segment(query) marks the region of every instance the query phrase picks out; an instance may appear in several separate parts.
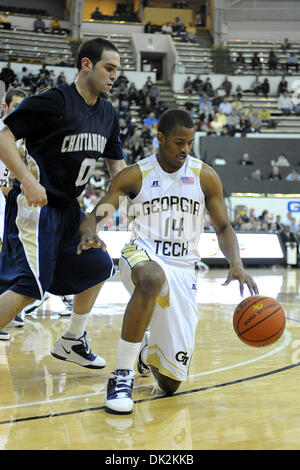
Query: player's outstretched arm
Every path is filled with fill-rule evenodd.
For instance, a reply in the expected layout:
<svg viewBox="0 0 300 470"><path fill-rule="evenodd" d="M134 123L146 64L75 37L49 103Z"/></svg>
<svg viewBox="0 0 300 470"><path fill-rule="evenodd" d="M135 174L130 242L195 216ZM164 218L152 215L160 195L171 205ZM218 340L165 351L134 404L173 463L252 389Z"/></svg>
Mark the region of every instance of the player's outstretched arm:
<svg viewBox="0 0 300 470"><path fill-rule="evenodd" d="M224 285L228 285L233 280L238 280L242 297L244 292L244 284L246 284L251 295L258 294L258 288L251 276L246 273L240 256L237 238L229 220L226 206L223 195L223 189L221 181L216 172L210 166L204 165L201 174L201 186L205 195L206 207L217 235L220 248L227 260L230 266L227 278Z"/></svg>
<svg viewBox="0 0 300 470"><path fill-rule="evenodd" d="M122 198L131 194L137 195L141 187L142 177L138 165L133 165L122 170L114 177L107 193L98 203L90 214L85 217L81 223L79 228L81 239L76 252L79 254L83 251L93 247L105 249L105 245L98 235L98 231L107 223L118 209Z"/></svg>

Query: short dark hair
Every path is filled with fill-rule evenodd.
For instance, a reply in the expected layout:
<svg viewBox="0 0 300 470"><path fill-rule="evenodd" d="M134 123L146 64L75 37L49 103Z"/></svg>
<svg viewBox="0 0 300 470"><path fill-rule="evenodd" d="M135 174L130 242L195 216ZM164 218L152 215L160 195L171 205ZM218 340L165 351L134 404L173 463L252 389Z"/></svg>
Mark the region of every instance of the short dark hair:
<svg viewBox="0 0 300 470"><path fill-rule="evenodd" d="M84 56L90 59L94 66L97 62L101 60L104 50L109 50L114 51L120 54L118 48L111 42L105 39L101 38L96 38L94 39L88 40L82 43L79 48L77 53L76 64L78 71L82 70L81 69L81 61Z"/></svg>
<svg viewBox="0 0 300 470"><path fill-rule="evenodd" d="M166 136L177 126L189 128L194 128L194 122L190 115L187 111L175 108L171 108L163 112L159 120L158 127L158 131L160 131Z"/></svg>
<svg viewBox="0 0 300 470"><path fill-rule="evenodd" d="M27 97L28 95L26 91L20 88L10 88L6 93L4 98L4 102L5 102L7 106L9 106L14 96L20 97L23 98Z"/></svg>

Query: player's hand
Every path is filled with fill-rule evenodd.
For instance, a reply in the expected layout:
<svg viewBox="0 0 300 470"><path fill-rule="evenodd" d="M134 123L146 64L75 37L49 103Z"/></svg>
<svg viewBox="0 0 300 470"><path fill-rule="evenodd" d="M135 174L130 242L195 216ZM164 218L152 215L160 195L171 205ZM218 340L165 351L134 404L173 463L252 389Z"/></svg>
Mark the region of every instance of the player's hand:
<svg viewBox="0 0 300 470"><path fill-rule="evenodd" d="M224 286L228 285L231 281L235 280L239 280L240 293L242 297L244 294L244 284L246 284L249 290L250 294L251 295L255 295L259 293L258 288L251 276L246 273L242 265L237 265L235 266L230 266L230 267L226 281L223 284Z"/></svg>
<svg viewBox="0 0 300 470"><path fill-rule="evenodd" d="M94 216L89 215L84 218L81 223L79 228L81 239L77 247L77 254L81 254L83 250L87 250L91 248L100 248L104 251L106 251L106 246L104 242L100 239L97 233L97 226L96 221Z"/></svg>
<svg viewBox="0 0 300 470"><path fill-rule="evenodd" d="M29 184L26 184L22 183L22 187L24 195L26 198L28 205L29 206L38 207L42 207L48 204L47 196L45 188L36 180L33 177Z"/></svg>

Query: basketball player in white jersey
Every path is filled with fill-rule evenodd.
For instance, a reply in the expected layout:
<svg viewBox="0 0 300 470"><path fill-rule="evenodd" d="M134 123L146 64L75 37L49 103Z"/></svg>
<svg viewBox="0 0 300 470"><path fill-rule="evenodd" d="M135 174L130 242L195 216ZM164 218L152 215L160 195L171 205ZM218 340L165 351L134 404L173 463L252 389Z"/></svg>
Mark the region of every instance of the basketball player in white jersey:
<svg viewBox="0 0 300 470"><path fill-rule="evenodd" d="M2 161L0 161L0 246L2 246L2 243L4 231L4 217L5 213L6 197L10 189L10 171ZM1 104L4 111L4 115L0 121L0 131L4 126L3 119L5 119L18 105L27 95L25 91L21 89L12 88L6 92L6 93ZM10 335L6 332L0 330L0 339L5 340L10 340ZM18 146L21 158L24 154L24 149L22 141L18 141ZM19 318L18 316L14 321L18 325ZM21 317L20 319L21 323L22 321Z"/></svg>
<svg viewBox="0 0 300 470"><path fill-rule="evenodd" d="M81 226L81 242L78 247L78 254L81 250L104 245L97 235L98 223L103 226L118 207L120 198L127 196L131 202L130 213L135 219L131 243L123 248L119 266L121 279L131 294L131 298L126 308L117 353L115 368L108 381L105 409L109 412L119 414L132 413L133 403L131 396L134 377L134 364L138 357L138 372L151 371L156 379L160 388L167 394L174 393L182 381L187 379L190 362L194 347L194 340L198 317L196 297L196 283L195 262L200 259L197 249L203 222L204 210L208 211L216 233L220 247L229 263L229 273L224 285L228 285L233 280L238 280L242 296L245 283L251 295L259 293L256 284L245 271L241 260L236 236L228 218L221 182L215 171L200 160L189 155L194 139L194 124L189 114L182 110L170 109L163 113L159 121L157 137L159 142L158 152L127 168L114 178L108 192Z"/></svg>

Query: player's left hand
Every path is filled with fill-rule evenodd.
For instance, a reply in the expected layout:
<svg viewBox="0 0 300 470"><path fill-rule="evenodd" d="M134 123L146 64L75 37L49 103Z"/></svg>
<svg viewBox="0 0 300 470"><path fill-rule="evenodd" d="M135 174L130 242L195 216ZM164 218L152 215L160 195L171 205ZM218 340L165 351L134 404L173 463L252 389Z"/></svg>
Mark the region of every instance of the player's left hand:
<svg viewBox="0 0 300 470"><path fill-rule="evenodd" d="M240 292L241 296L245 295L244 294L244 284L246 284L249 290L250 294L251 295L255 295L259 293L258 287L257 286L255 282L250 275L247 274L244 269L242 265L238 265L234 266L230 266L230 267L226 281L221 285L227 286L231 281L235 280L239 280Z"/></svg>
<svg viewBox="0 0 300 470"><path fill-rule="evenodd" d="M100 248L104 251L106 251L106 246L104 242L100 239L97 233L97 226L96 221L94 217L90 215L85 217L82 221L80 225L79 232L80 230L81 239L77 247L77 254L81 254L83 250L87 250L91 248Z"/></svg>

